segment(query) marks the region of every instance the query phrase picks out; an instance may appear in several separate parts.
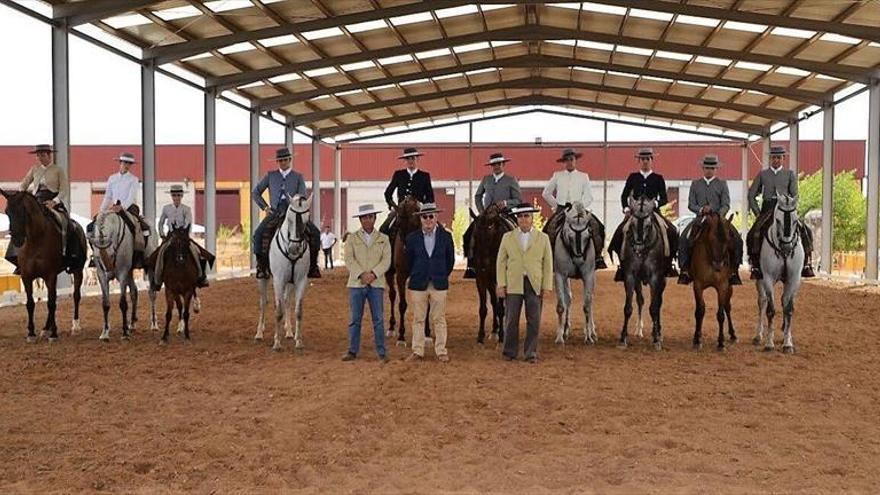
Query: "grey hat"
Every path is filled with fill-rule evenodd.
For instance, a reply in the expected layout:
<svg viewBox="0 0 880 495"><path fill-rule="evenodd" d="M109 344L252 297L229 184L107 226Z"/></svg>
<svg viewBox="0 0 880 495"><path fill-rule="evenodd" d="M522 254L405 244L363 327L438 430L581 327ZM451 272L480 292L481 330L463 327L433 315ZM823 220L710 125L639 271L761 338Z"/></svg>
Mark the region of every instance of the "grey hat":
<svg viewBox="0 0 880 495"><path fill-rule="evenodd" d="M359 206L357 214L353 215L354 218L359 218L363 216L371 215L380 213L379 209L375 208L373 204L364 204Z"/></svg>
<svg viewBox="0 0 880 495"><path fill-rule="evenodd" d="M35 148L28 153L30 154L34 154L44 152L52 153L55 151L52 145L46 144L39 144L34 147Z"/></svg>
<svg viewBox="0 0 880 495"><path fill-rule="evenodd" d="M708 154L703 157L700 163L703 168L717 168L721 165L718 156L714 154Z"/></svg>
<svg viewBox="0 0 880 495"><path fill-rule="evenodd" d="M563 150L562 155L559 159L555 160L559 163L563 162L570 158L579 158L583 156L583 154L578 152L572 148L568 148Z"/></svg>
<svg viewBox="0 0 880 495"><path fill-rule="evenodd" d="M278 161L292 158L293 155L289 149L285 147L281 148L278 148L275 153L275 157L269 160L272 161Z"/></svg>
<svg viewBox="0 0 880 495"><path fill-rule="evenodd" d="M770 156L783 156L787 155L787 153L786 149L782 146L771 146L770 150L769 152Z"/></svg>
<svg viewBox="0 0 880 495"><path fill-rule="evenodd" d="M132 164L137 163L133 154L128 152L123 152L118 156L117 161Z"/></svg>
<svg viewBox="0 0 880 495"><path fill-rule="evenodd" d="M169 190L169 194L183 194L186 192L185 191L182 185L178 184L175 184L171 186Z"/></svg>
<svg viewBox="0 0 880 495"><path fill-rule="evenodd" d="M420 208L418 214L421 215L427 214L438 213L442 212L444 210L439 209L435 203L423 203Z"/></svg>
<svg viewBox="0 0 880 495"><path fill-rule="evenodd" d="M645 147L640 149L639 150L635 156L638 158L653 158L654 154L654 153L653 149L649 147Z"/></svg>

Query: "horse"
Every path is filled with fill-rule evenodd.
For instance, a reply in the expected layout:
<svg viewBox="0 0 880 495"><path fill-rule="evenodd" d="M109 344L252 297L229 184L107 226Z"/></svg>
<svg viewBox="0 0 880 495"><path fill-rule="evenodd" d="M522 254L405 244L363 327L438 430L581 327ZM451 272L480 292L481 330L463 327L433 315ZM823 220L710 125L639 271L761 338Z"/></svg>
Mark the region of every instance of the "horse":
<svg viewBox="0 0 880 495"><path fill-rule="evenodd" d="M706 307L703 295L704 290L711 287L716 290L718 301L716 316L719 327L717 349L722 352L725 348L724 325L726 316L728 327L728 332L732 343L738 341L731 317L731 301L733 288L729 281L735 267L731 265L731 239L729 222L716 212L702 214L690 227L697 230L694 234L693 253L690 259L690 273L693 280L693 289L696 306L695 311L695 329L693 339L693 349L700 349L702 345L702 325Z"/></svg>
<svg viewBox="0 0 880 495"><path fill-rule="evenodd" d="M7 199L6 213L10 221L11 241L17 250L18 264L27 299L26 305L28 313L27 342L32 343L36 342L34 319L35 302L33 295L33 284L38 277L44 280L47 292L47 319L41 334L42 338L48 335L48 342L58 341L58 335L55 314L57 306L57 276L65 270L62 254L62 239L60 230L52 213L29 192L7 192L0 189L0 193ZM74 279L73 290L74 312L70 335L75 335L81 328L79 320L79 310L83 277L83 264L68 268ZM85 251L85 237L81 226L71 220L74 226L74 233Z"/></svg>
<svg viewBox="0 0 880 495"><path fill-rule="evenodd" d="M624 273L625 298L623 326L618 346L625 349L628 345L628 325L632 312L632 297L635 292L639 310L639 328L638 337L642 336L641 314L644 301L642 286L649 285L651 298L649 311L652 321L652 337L654 350L662 350L661 312L663 293L666 286L666 261L664 253L664 242L661 231L654 214L658 201L653 198L629 196L628 201L631 217L628 221L633 224L625 233L620 260Z"/></svg>
<svg viewBox="0 0 880 495"><path fill-rule="evenodd" d="M98 279L102 292L102 304L104 324L99 340L106 342L110 340L109 312L110 308L110 281L114 279L119 283L120 291L119 307L122 315L122 339L128 341L137 324L138 288L133 275L135 236L116 212L100 212L95 218L94 227L89 242L92 246L94 262ZM148 291L150 304L150 330L158 331L158 324L155 306L156 292L150 287ZM156 232L150 225L143 258L147 260L157 248ZM129 291L131 300L131 321L128 317L128 295ZM144 271L149 272L151 267L147 266Z"/></svg>
<svg viewBox="0 0 880 495"><path fill-rule="evenodd" d="M487 294L492 307L492 335L497 337L498 342L503 342L504 300L497 297L496 290L497 282L496 261L503 235L513 229L513 225L504 219L502 208L495 204L491 204L479 216L471 215L474 220L474 231L478 233L473 239L473 267L476 272L476 286L480 302L479 311L480 322L477 340L478 344L483 344L485 339L485 319L488 313L487 300Z"/></svg>
<svg viewBox="0 0 880 495"><path fill-rule="evenodd" d="M396 300L399 294L398 309L399 322L397 346L406 346L405 331L405 317L408 306L406 299L406 283L409 276L409 272L405 250L406 237L411 233L421 228L419 212L421 205L414 197L408 196L397 207L396 232L392 247L392 262L391 267L385 274L388 293L391 308L389 326L386 332L386 337L391 337L397 323L394 308ZM428 319L426 316L425 331L426 337L429 337ZM425 344L431 344L427 340Z"/></svg>
<svg viewBox="0 0 880 495"><path fill-rule="evenodd" d="M310 249L308 240L305 236L313 197L304 197L297 195L292 198L287 207L284 220L273 236L269 250L269 259L275 299L275 331L273 351L280 351L282 347L281 330L285 328L285 338L294 340L296 349L300 351L304 348L302 337L302 307L305 291L308 285L307 277L310 261ZM268 298L269 279L259 279L260 301L260 316L255 341L262 341L265 327L265 309ZM295 333L292 332L289 311L291 289L294 289Z"/></svg>
<svg viewBox="0 0 880 495"><path fill-rule="evenodd" d="M160 342L167 345L169 338L169 328L175 304L185 341L190 341L189 325L190 305L195 300L197 282L199 274L198 261L194 259L190 250L189 227L173 228L168 236L167 245L163 253L163 262L162 279L165 289L166 308L164 332Z"/></svg>
<svg viewBox="0 0 880 495"><path fill-rule="evenodd" d="M774 333L772 325L776 311L774 305L774 284L780 280L783 284L782 303L783 317L783 352L789 354L794 353L795 347L793 343L791 329L795 298L801 284L801 272L805 254L798 227L797 198L781 194L778 198L773 214L773 223L763 237L760 253L760 262L763 278L756 282L758 297L758 322L753 343L759 347L763 341L765 351L772 351L774 347ZM764 342L765 330L763 315L767 317L766 340Z"/></svg>
<svg viewBox="0 0 880 495"><path fill-rule="evenodd" d="M557 301L556 311L558 320L556 343L563 344L571 335L571 306L572 298L571 279L580 279L583 283L584 343L591 346L597 342L597 336L593 310L593 296L595 285L595 264L596 254L589 225L590 214L581 202L575 202L563 212L565 217L553 246L554 283Z"/></svg>

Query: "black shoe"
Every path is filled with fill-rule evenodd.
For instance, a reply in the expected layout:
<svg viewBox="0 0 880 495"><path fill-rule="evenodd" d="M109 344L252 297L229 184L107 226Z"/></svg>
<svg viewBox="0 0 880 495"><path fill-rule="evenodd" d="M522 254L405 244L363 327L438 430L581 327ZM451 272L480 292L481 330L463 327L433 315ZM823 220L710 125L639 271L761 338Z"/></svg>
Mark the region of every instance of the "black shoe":
<svg viewBox="0 0 880 495"><path fill-rule="evenodd" d="M270 278L270 275L268 267L266 267L258 265L256 271L256 275L254 276L258 279L266 279Z"/></svg>
<svg viewBox="0 0 880 495"><path fill-rule="evenodd" d="M200 288L204 288L209 287L209 283L206 277L204 276L198 279L197 283L197 287Z"/></svg>
<svg viewBox="0 0 880 495"><path fill-rule="evenodd" d="M614 276L614 281L617 282L623 282L625 279L624 272L622 266L618 266L618 267Z"/></svg>
<svg viewBox="0 0 880 495"><path fill-rule="evenodd" d="M602 269L607 269L608 267L603 257L600 257L596 259L595 264L595 269L599 270Z"/></svg>
<svg viewBox="0 0 880 495"><path fill-rule="evenodd" d="M802 272L801 274L802 278L813 278L815 277L815 273L811 265L808 264L803 267Z"/></svg>
<svg viewBox="0 0 880 495"><path fill-rule="evenodd" d="M161 289L161 285L150 282L150 290L153 292L159 292Z"/></svg>
<svg viewBox="0 0 880 495"><path fill-rule="evenodd" d="M763 275L760 269L761 268L753 267L752 266L750 276L750 280L761 280L763 277Z"/></svg>
<svg viewBox="0 0 880 495"><path fill-rule="evenodd" d="M318 267L316 266L310 266L307 278L322 278L322 276Z"/></svg>
<svg viewBox="0 0 880 495"><path fill-rule="evenodd" d="M529 356L525 358L525 360L526 362L532 364L537 364L538 360L537 356Z"/></svg>
<svg viewBox="0 0 880 495"><path fill-rule="evenodd" d="M667 268L666 275L667 278L676 278L680 275L679 274L678 270L671 264L669 264Z"/></svg>
<svg viewBox="0 0 880 495"><path fill-rule="evenodd" d="M476 279L476 271L471 267L467 267L465 272L463 276L463 279Z"/></svg>
<svg viewBox="0 0 880 495"><path fill-rule="evenodd" d="M386 364L390 362L389 358L386 356L379 356L378 359L379 363L382 364Z"/></svg>
<svg viewBox="0 0 880 495"><path fill-rule="evenodd" d="M516 357L512 357L508 355L504 354L502 354L502 359L506 361L511 362L516 360Z"/></svg>
<svg viewBox="0 0 880 495"><path fill-rule="evenodd" d="M731 274L731 275L729 279L729 284L732 285L743 285L743 283L737 270Z"/></svg>
<svg viewBox="0 0 880 495"><path fill-rule="evenodd" d="M346 362L350 361L354 361L358 357L356 355L350 352L348 352L342 357L342 361Z"/></svg>
<svg viewBox="0 0 880 495"><path fill-rule="evenodd" d="M681 271L678 277L678 282L676 282L680 285L687 285L691 283L692 281L691 277L689 275L686 271Z"/></svg>

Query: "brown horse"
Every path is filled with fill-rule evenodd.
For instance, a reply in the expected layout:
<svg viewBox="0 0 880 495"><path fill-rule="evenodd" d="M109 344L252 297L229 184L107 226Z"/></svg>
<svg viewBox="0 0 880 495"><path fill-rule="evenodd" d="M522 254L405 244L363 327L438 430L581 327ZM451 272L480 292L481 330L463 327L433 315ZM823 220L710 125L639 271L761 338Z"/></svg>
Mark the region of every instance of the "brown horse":
<svg viewBox="0 0 880 495"><path fill-rule="evenodd" d="M385 336L393 336L393 330L397 323L394 310L395 302L399 294L398 308L400 321L398 331L398 345L405 345L405 317L408 306L406 299L406 283L409 277L408 267L405 250L406 236L422 227L419 215L420 204L415 198L408 196L397 206L396 232L392 241L392 261L391 268L385 274L391 308L390 322ZM426 317L425 333L429 337L429 329Z"/></svg>
<svg viewBox="0 0 880 495"><path fill-rule="evenodd" d="M708 213L697 217L690 228L697 230L691 234L693 239L693 253L690 259L690 273L693 279L693 288L696 305L695 314L695 330L692 344L696 350L702 347L702 324L706 309L703 294L704 290L710 287L715 288L718 298L718 309L716 315L719 327L717 348L724 351L724 324L726 315L731 343L737 340L731 317L731 307L732 287L729 281L734 268L730 261L732 249L731 244L730 228L728 220L715 213Z"/></svg>
<svg viewBox="0 0 880 495"><path fill-rule="evenodd" d="M487 294L492 307L492 335L496 336L499 342L503 342L504 300L497 297L496 292L497 281L496 264L498 253L503 235L513 229L512 225L504 219L502 209L493 203L478 216L474 217L473 212L470 213L474 219L474 230L473 251L474 255L473 266L476 273L476 286L480 302L479 311L480 322L477 342L483 345L485 338L485 319L488 313L487 300Z"/></svg>
<svg viewBox="0 0 880 495"><path fill-rule="evenodd" d="M165 287L166 310L165 319L165 327L161 342L167 344L169 339L169 328L174 306L176 305L180 322L183 322L183 334L186 341L190 340L189 326L190 306L195 295L199 274L198 261L194 259L190 247L190 240L187 227L173 229L166 240L167 246L163 253L163 260L162 281Z"/></svg>
<svg viewBox="0 0 880 495"><path fill-rule="evenodd" d="M0 189L0 193L7 199L6 213L10 221L11 240L17 251L17 262L27 297L28 325L27 341L31 343L36 342L34 319L35 304L33 294L33 282L39 278L44 280L47 292L47 319L41 335L47 335L50 342L57 341L58 337L55 315L57 299L57 276L68 268L74 278L73 296L74 304L73 325L70 332L73 336L79 329L79 311L84 261L79 266L65 267L62 257L62 239L60 230L52 213L29 192L7 192ZM82 243L82 252L85 252L85 238L82 228L74 222L76 239Z"/></svg>

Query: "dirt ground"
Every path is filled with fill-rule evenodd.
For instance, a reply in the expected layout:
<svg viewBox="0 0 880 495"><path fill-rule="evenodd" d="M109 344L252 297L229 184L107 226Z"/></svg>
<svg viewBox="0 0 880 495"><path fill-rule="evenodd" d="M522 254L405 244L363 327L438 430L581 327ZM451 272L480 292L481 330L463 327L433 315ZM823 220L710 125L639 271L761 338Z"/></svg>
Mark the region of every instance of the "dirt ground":
<svg viewBox="0 0 880 495"><path fill-rule="evenodd" d="M614 347L622 319L622 287L611 282L611 271L601 272L597 292L598 347L553 345L554 302L545 302L539 365L503 362L496 344L475 345L477 303L472 283L456 281L449 296L450 362L403 363L408 350L390 345L391 364L377 364L368 325L360 360L348 364L339 361L346 348L347 301L341 269L310 287L305 306L305 353L297 354L289 341L281 354L252 341L258 312L254 280L220 281L203 293L204 311L194 318L193 343L157 346L158 335L140 328L131 343L120 340L116 307L112 342L99 343L100 301L86 298L82 335L68 336L71 301L60 304L65 330L60 343L25 344L25 307L0 310L0 493L94 492L159 493L634 493L875 492L880 484L880 409L879 294L808 284L801 291L795 313L795 356L762 352L751 346L755 320L754 287L736 289L733 313L742 339L724 354L714 351L714 302L709 310L707 344L702 351L691 351L693 300L689 289L671 284L663 307L665 350L654 352L647 337L626 351ZM576 317L576 341L582 340L582 314Z"/></svg>

